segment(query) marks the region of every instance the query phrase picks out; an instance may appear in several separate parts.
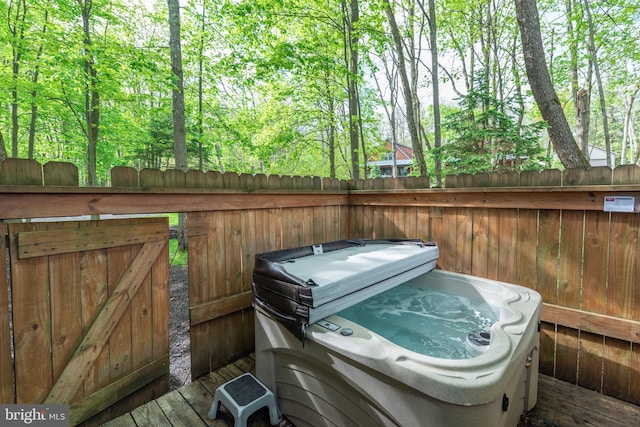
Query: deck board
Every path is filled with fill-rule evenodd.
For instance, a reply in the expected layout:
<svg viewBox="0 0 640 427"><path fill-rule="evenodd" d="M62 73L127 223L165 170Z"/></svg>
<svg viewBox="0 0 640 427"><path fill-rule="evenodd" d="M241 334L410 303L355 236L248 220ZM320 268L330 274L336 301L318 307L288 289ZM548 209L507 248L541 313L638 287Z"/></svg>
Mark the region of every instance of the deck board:
<svg viewBox="0 0 640 427"><path fill-rule="evenodd" d="M196 410L200 409L202 412L202 406L198 404L197 408L193 407L191 402L185 399L183 395L177 390L171 392L162 396L156 400L160 408L166 417L171 420L171 425L174 427L189 427L200 424L202 423L202 419Z"/></svg>
<svg viewBox="0 0 640 427"><path fill-rule="evenodd" d="M545 375L540 375L537 406L522 417L519 427L572 427L577 425L596 427L626 427L640 424L640 407L604 395ZM207 415L217 387L245 372L255 373L253 355L249 355L204 376L109 422L103 425L110 427L131 427L145 425L164 425L196 427L201 426L224 427L233 426L233 418L222 405L215 420L209 420ZM263 408L250 417L248 425L252 427L269 427L269 416L267 408ZM284 418L279 427L294 427Z"/></svg>
<svg viewBox="0 0 640 427"><path fill-rule="evenodd" d="M528 415L539 422L544 420L544 424L530 424L535 426L539 425L563 427L568 426L616 426L625 427L635 425L640 425L640 407L604 395L600 393L540 374L539 381L538 402L536 406Z"/></svg>
<svg viewBox="0 0 640 427"><path fill-rule="evenodd" d="M199 381L194 381L180 388L179 391L182 396L194 409L200 418L206 421L208 425L213 425L213 422L207 418L208 413L212 400L212 393Z"/></svg>

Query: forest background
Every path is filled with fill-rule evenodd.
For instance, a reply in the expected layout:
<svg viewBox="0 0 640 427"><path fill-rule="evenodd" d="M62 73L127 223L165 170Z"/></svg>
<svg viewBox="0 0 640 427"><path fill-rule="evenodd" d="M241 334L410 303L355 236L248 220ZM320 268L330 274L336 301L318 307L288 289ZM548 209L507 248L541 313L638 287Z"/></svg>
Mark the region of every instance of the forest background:
<svg viewBox="0 0 640 427"><path fill-rule="evenodd" d="M170 38L169 7L178 0L0 0L0 161L3 156L71 162L78 166L83 184L107 185L111 167L175 168L174 115L183 114L188 168L249 173L328 176L348 179L376 176L377 170L366 168L367 160L380 153L385 139L412 147L416 158L413 174L429 175L437 185L443 174L564 167L556 156L528 81L526 59L515 8L528 0L180 0L180 38ZM592 144L615 154L615 164L639 163L640 152L636 132L640 119L637 102L640 85L640 6L637 0L537 0L547 73L577 146L586 157ZM181 52L179 73L172 66L172 55L178 41ZM184 114L173 106L176 89L184 96Z"/></svg>

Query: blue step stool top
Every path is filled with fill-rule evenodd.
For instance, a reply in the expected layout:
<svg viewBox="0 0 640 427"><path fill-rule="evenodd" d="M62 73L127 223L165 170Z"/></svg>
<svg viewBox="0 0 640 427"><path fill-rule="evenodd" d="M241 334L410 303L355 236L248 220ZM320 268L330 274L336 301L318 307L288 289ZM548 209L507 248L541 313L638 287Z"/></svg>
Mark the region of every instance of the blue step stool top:
<svg viewBox="0 0 640 427"><path fill-rule="evenodd" d="M265 406L269 408L270 421L271 425L279 424L281 417L280 411L277 407L275 397L272 392L263 385L259 380L249 373L246 373L218 387L215 393L213 401L208 415L210 419L215 419L220 404L224 405L234 417L235 423L235 427L246 427L248 418L255 412Z"/></svg>

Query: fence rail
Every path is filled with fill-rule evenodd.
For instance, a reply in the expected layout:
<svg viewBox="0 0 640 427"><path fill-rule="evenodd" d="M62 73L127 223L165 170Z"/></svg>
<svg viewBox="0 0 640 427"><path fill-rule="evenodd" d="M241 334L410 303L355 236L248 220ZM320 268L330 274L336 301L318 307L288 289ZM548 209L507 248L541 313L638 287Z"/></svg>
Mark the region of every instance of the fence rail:
<svg viewBox="0 0 640 427"><path fill-rule="evenodd" d="M71 165L56 163L41 167L34 162L11 159L0 163L0 219L54 216L190 212L193 245L203 251L197 259L208 260L208 267L190 265L191 281L198 281L192 313L198 343L207 343L212 352L193 355L201 364L218 364L250 348L249 332L238 324L247 321L251 261L255 252L296 246L333 238L419 238L438 241L441 251L439 268L521 284L541 292L544 300L541 340L541 372L640 405L640 245L638 241L640 214L603 212L605 195L630 195L640 198L640 168L633 166L571 170L446 177L445 188L430 188L426 177L348 181L321 178L226 174L216 172L113 169L109 188L85 188L77 186L77 173ZM7 369L8 337L7 284L0 279L0 375ZM220 330L241 330L237 343L224 343L232 351L220 352ZM235 261L224 257L233 253L240 255ZM7 401L0 388L0 399Z"/></svg>

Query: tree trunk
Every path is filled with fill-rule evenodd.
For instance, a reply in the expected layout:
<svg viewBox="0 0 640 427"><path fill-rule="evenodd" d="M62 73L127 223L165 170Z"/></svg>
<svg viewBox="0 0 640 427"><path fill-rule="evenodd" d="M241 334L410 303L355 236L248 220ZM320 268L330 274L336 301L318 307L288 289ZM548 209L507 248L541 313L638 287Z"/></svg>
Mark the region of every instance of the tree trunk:
<svg viewBox="0 0 640 427"><path fill-rule="evenodd" d="M629 131L633 154L633 159L632 163L640 165L640 143L638 142L638 138L633 123L631 123L630 126Z"/></svg>
<svg viewBox="0 0 640 427"><path fill-rule="evenodd" d="M421 37L424 26L424 18L420 24L420 30L416 38L416 17L414 0L410 0L404 7L406 11L407 18L407 28L404 32L406 39L402 44L405 48L408 57L409 71L409 78L412 97L411 104L413 111L413 116L416 128L416 133L418 137L418 145L424 149L425 142L422 138L423 132L421 120L421 104L418 96L419 78L419 73L418 68L422 61L420 55L422 51L421 44L422 37ZM418 44L416 47L416 39Z"/></svg>
<svg viewBox="0 0 640 427"><path fill-rule="evenodd" d="M39 65L41 56L43 51L44 41L42 41L39 46L36 57L36 65L35 65L32 79L33 87L31 94L32 101L31 106L31 111L28 146L28 159L34 159L34 149L38 108L37 95L37 86L39 75L40 66ZM42 32L43 37L46 35L48 18L48 10L45 10L44 21Z"/></svg>
<svg viewBox="0 0 640 427"><path fill-rule="evenodd" d="M19 60L15 56L12 64L13 82L13 86L11 92L11 135L12 157L18 157L18 136L19 132L18 107L18 86Z"/></svg>
<svg viewBox="0 0 640 427"><path fill-rule="evenodd" d="M173 78L172 98L173 108L173 128L174 144L175 168L187 172L187 156L185 126L184 99L184 89L181 48L180 31L180 21L179 0L167 0L169 15L170 40L171 63Z"/></svg>
<svg viewBox="0 0 640 427"><path fill-rule="evenodd" d="M607 166L612 168L616 165L611 165L611 142L605 98L599 67L597 56L597 51L595 46L593 22L589 1L583 1L587 17L589 32L589 49L593 63L594 70L598 87L599 97L603 120L603 130L604 134L607 159Z"/></svg>
<svg viewBox="0 0 640 427"><path fill-rule="evenodd" d="M326 93L325 94L327 103L327 119L328 123L327 130L329 166L329 176L332 178L336 178L336 164L335 160L336 152L335 127L335 105L330 86L330 78L326 74L324 80Z"/></svg>
<svg viewBox="0 0 640 427"><path fill-rule="evenodd" d="M384 108L390 128L390 137L387 139L390 143L392 147L392 166L391 177L393 178L397 177L397 153L396 149L397 133L396 117L397 95L397 71L395 61L395 59L387 60L383 53L382 60L385 70L385 74L387 82L387 88L389 91L389 98L388 100L384 98L384 92L375 75L373 77L381 99L383 108ZM391 70L389 67L391 64Z"/></svg>
<svg viewBox="0 0 640 427"><path fill-rule="evenodd" d="M203 2L202 7L201 24L198 51L198 114L197 121L198 143L198 163L200 171L204 171L204 156L203 143L204 135L203 112L203 89L204 67L204 39L206 11L206 2Z"/></svg>
<svg viewBox="0 0 640 427"><path fill-rule="evenodd" d="M384 0L385 10L390 26L395 46L398 63L398 70L401 80L405 102L406 118L415 158L417 160L420 176L427 176L427 169L423 151L418 132L418 126L414 116L413 99L413 95L406 69L406 65L404 53L404 48L398 26L396 22L394 13L388 0Z"/></svg>
<svg viewBox="0 0 640 427"><path fill-rule="evenodd" d="M329 155L330 165L330 178L336 178L336 174L335 151L335 144L336 146L335 137L335 127L333 123L329 123L328 136Z"/></svg>
<svg viewBox="0 0 640 427"><path fill-rule="evenodd" d="M520 69L516 60L517 54L517 36L514 36L511 50L512 66L512 72L514 79L515 88L514 89L515 93L515 97L519 107L517 124L520 129L524 121L525 109L524 98L522 92L522 83L520 73Z"/></svg>
<svg viewBox="0 0 640 427"><path fill-rule="evenodd" d="M180 23L179 0L167 0L169 15L170 40L171 63L174 82L174 86L172 90L173 112L173 127L174 145L175 167L184 172L188 170L185 125L184 98L184 89L181 48L180 31ZM185 228L185 221L186 215L180 212L179 217L178 231L179 247L183 250L187 248L187 242Z"/></svg>
<svg viewBox="0 0 640 427"><path fill-rule="evenodd" d="M359 72L359 66L358 51L359 37L358 32L353 28L359 19L359 9L358 0L350 0L348 13L344 2L343 5L343 18L345 22L344 40L345 44L344 54L348 69L347 83L349 115L349 130L351 159L352 179L360 179L360 174L359 137L360 137L358 99L357 86L356 82Z"/></svg>
<svg viewBox="0 0 640 427"><path fill-rule="evenodd" d="M1 162L7 158L7 152L6 152L4 139L1 129L0 131L0 162Z"/></svg>
<svg viewBox="0 0 640 427"><path fill-rule="evenodd" d="M546 64L540 29L539 16L535 0L515 0L517 18L521 36L526 70L531 89L543 119L549 124L549 137L560 160L565 168L590 168L589 162L580 150L573 136L563 111L562 107L553 87Z"/></svg>
<svg viewBox="0 0 640 427"><path fill-rule="evenodd" d="M587 159L589 158L588 142L590 121L590 91L583 89L581 89L576 92L575 104L576 116L576 130L577 142L579 147Z"/></svg>
<svg viewBox="0 0 640 427"><path fill-rule="evenodd" d="M640 84L637 83L631 94L625 95L625 113L623 125L623 136L622 145L621 164L627 164L627 151L630 145L632 157L635 153L634 141L633 136L634 132L633 123L633 107L635 99L640 89Z"/></svg>
<svg viewBox="0 0 640 427"><path fill-rule="evenodd" d="M18 157L19 114L18 91L18 86L19 72L24 43L24 32L27 9L26 0L20 0L15 2L10 2L8 6L7 16L8 26L13 39L12 48L12 77L11 100L11 135L12 157Z"/></svg>
<svg viewBox="0 0 640 427"><path fill-rule="evenodd" d="M77 0L81 9L83 24L84 35L83 42L84 50L85 104L85 117L86 133L88 145L87 150L87 186L97 186L97 172L96 168L97 162L97 143L99 132L100 110L100 98L97 86L97 71L95 67L95 59L92 52L91 45L91 40L90 19L92 11L92 0Z"/></svg>
<svg viewBox="0 0 640 427"><path fill-rule="evenodd" d="M569 40L569 59L571 75L571 91L574 104L575 118L575 127L576 141L581 151L584 153L585 157L589 158L588 141L590 110L590 90L584 89L580 90L578 67L578 55L577 40L578 36L574 28L573 23L574 5L573 0L565 0L565 10L567 17L567 33Z"/></svg>
<svg viewBox="0 0 640 427"><path fill-rule="evenodd" d="M436 182L436 187L442 187L441 164L441 155L440 151L441 145L441 135L439 95L439 75L438 73L439 67L436 14L435 7L435 0L429 0L429 23L431 47L431 65L433 92L434 135L434 146L435 150L434 163L434 170Z"/></svg>
<svg viewBox="0 0 640 427"><path fill-rule="evenodd" d="M222 173L225 173L225 169L222 157L222 150L220 144L216 143L214 149L215 149L216 157L217 158L219 171Z"/></svg>

